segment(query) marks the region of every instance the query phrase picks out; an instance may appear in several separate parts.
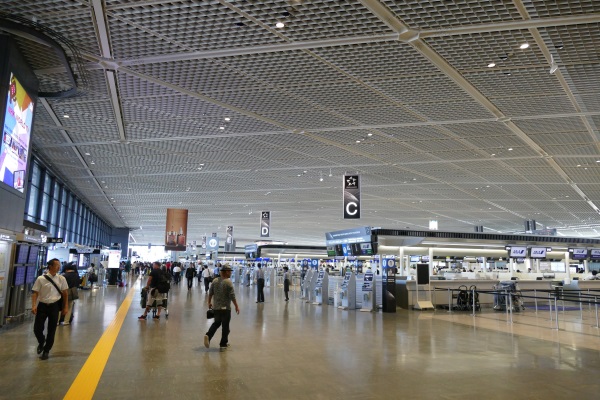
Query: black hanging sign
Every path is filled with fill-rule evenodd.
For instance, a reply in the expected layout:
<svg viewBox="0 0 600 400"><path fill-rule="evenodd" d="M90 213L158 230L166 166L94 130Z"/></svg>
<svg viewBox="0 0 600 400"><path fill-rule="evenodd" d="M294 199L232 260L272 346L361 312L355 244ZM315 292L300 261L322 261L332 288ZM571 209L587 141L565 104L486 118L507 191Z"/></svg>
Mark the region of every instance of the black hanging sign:
<svg viewBox="0 0 600 400"><path fill-rule="evenodd" d="M344 175L343 190L343 211L344 219L360 219L360 182L359 175Z"/></svg>

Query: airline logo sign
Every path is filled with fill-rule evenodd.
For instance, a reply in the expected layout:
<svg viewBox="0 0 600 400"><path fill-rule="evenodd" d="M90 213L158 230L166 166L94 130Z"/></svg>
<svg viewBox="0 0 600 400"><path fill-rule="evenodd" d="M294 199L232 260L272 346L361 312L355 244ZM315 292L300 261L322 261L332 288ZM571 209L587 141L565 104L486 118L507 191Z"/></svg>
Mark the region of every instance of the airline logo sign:
<svg viewBox="0 0 600 400"><path fill-rule="evenodd" d="M511 247L510 250L510 257L513 258L522 258L526 257L527 249L526 247Z"/></svg>
<svg viewBox="0 0 600 400"><path fill-rule="evenodd" d="M262 211L261 213L260 230L260 237L270 237L270 221L271 223L270 211Z"/></svg>
<svg viewBox="0 0 600 400"><path fill-rule="evenodd" d="M531 258L545 258L547 249L545 248L538 247L534 247L532 248L531 249Z"/></svg>
<svg viewBox="0 0 600 400"><path fill-rule="evenodd" d="M590 251L590 255L592 259L600 259L600 249L591 249Z"/></svg>
<svg viewBox="0 0 600 400"><path fill-rule="evenodd" d="M207 250L214 251L218 251L219 249L219 238L217 237L212 237L208 239L207 244Z"/></svg>
<svg viewBox="0 0 600 400"><path fill-rule="evenodd" d="M360 219L360 179L359 175L344 175L343 188L343 213L344 219Z"/></svg>

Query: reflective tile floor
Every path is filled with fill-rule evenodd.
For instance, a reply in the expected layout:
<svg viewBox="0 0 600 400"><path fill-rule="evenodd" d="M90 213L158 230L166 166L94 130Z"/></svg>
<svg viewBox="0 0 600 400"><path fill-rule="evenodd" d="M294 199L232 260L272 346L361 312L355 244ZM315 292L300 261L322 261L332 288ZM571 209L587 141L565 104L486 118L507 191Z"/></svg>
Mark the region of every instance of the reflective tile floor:
<svg viewBox="0 0 600 400"><path fill-rule="evenodd" d="M317 306L304 303L294 291L289 302L284 302L281 288L266 289L266 303L255 304L255 287L235 286L242 312L232 318L230 342L232 346L227 352L219 352L216 339L210 349L203 348L202 339L210 323L205 317L207 295L196 284L189 292L184 282L170 292L169 319L139 321L140 282L133 278L127 288L108 287L92 291L82 291L76 306L74 325L58 327L56 342L47 362L38 359L31 320L18 327L0 332L0 399L60 399L64 398L87 399L429 399L600 399L600 337L593 310L585 310L582 321L579 312L560 314L559 330L555 330L547 312L528 312L513 316L513 324L507 323L505 313L484 312L475 317L465 313L438 311L408 311L399 309L395 314L370 313L338 310L330 306ZM105 363L94 355L104 350L108 356ZM117 312L123 303L123 322L119 325ZM112 340L102 333L113 331L116 339Z"/></svg>

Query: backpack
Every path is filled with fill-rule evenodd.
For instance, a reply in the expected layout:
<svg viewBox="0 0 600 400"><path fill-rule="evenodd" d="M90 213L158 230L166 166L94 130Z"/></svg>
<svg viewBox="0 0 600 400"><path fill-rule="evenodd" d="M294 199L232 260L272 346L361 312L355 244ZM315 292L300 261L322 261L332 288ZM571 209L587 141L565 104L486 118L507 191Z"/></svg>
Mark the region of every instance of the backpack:
<svg viewBox="0 0 600 400"><path fill-rule="evenodd" d="M157 288L158 292L162 294L167 293L170 289L170 283L165 272L161 270L160 276L156 285L156 290Z"/></svg>

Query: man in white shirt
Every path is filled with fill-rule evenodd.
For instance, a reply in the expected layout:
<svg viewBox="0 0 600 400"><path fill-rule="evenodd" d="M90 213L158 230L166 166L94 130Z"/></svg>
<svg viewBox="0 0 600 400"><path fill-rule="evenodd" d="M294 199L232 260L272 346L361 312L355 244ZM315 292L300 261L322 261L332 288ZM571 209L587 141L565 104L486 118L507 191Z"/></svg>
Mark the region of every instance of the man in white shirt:
<svg viewBox="0 0 600 400"><path fill-rule="evenodd" d="M64 276L57 274L61 266L59 259L53 259L48 262L48 273L37 278L32 288L32 312L35 316L34 329L34 333L38 341L37 354L42 353L41 360L47 360L49 352L53 346L55 333L59 319L59 314L66 315L68 311L68 284ZM43 335L46 319L48 320L47 335Z"/></svg>
<svg viewBox="0 0 600 400"><path fill-rule="evenodd" d="M202 272L202 276L204 281L205 289L205 293L208 293L210 283L211 283L213 276L212 272L209 267L205 267L203 271Z"/></svg>
<svg viewBox="0 0 600 400"><path fill-rule="evenodd" d="M589 275L583 280L597 280L599 279L597 275L599 273L595 270L593 270L590 275Z"/></svg>

